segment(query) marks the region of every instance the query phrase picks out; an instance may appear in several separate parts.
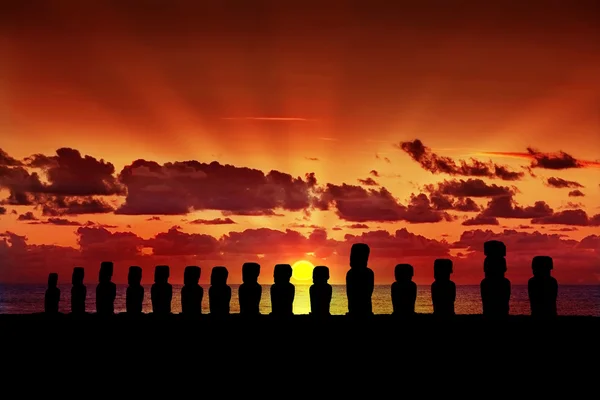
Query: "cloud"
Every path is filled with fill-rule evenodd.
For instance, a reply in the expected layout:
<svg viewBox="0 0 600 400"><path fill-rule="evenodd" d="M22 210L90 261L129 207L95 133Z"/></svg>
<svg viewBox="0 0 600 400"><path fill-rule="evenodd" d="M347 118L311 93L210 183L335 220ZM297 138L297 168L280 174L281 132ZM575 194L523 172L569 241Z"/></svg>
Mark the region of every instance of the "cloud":
<svg viewBox="0 0 600 400"><path fill-rule="evenodd" d="M585 226L600 226L600 214L597 214L591 217L583 210L579 209L575 209L571 210L565 210L553 213L549 215L537 217L531 220L531 224L542 224L546 225L549 224L562 225Z"/></svg>
<svg viewBox="0 0 600 400"><path fill-rule="evenodd" d="M153 216L151 217L146 219L146 221L161 221L161 218L157 216Z"/></svg>
<svg viewBox="0 0 600 400"><path fill-rule="evenodd" d="M46 216L82 215L93 214L102 214L109 213L114 211L114 207L109 204L104 200L90 196L78 197L74 197L54 196L50 197L40 196L37 200L42 209L42 214Z"/></svg>
<svg viewBox="0 0 600 400"><path fill-rule="evenodd" d="M579 190L575 189L577 190L570 191L568 194L569 197L584 197L585 195L584 193Z"/></svg>
<svg viewBox="0 0 600 400"><path fill-rule="evenodd" d="M375 177L379 177L380 176L378 171L376 170L371 170L370 172L370 176L371 175Z"/></svg>
<svg viewBox="0 0 600 400"><path fill-rule="evenodd" d="M486 217L504 218L523 219L541 218L551 216L554 211L545 201L536 201L533 206L521 206L514 200L512 196L502 196L493 198L489 201L485 209L481 210L481 216Z"/></svg>
<svg viewBox="0 0 600 400"><path fill-rule="evenodd" d="M0 206L0 215L5 215L7 213L7 209L4 207Z"/></svg>
<svg viewBox="0 0 600 400"><path fill-rule="evenodd" d="M418 138L412 141L401 142L396 147L408 154L412 159L420 164L422 168L434 174L446 174L454 176L468 176L494 178L510 181L518 180L523 178L524 172L509 171L508 167L496 164L491 161L484 162L471 158L469 161L461 160L456 161L449 157L436 155L430 148L425 146Z"/></svg>
<svg viewBox="0 0 600 400"><path fill-rule="evenodd" d="M319 161L319 159L315 157L305 157L306 160L313 161Z"/></svg>
<svg viewBox="0 0 600 400"><path fill-rule="evenodd" d="M552 177L547 179L546 184L551 187L558 188L583 188L584 186L577 182L573 181L563 180L565 179L554 177Z"/></svg>
<svg viewBox="0 0 600 400"><path fill-rule="evenodd" d="M152 161L138 160L123 168L118 178L127 188L126 202L114 213L125 214L183 215L193 210L217 210L225 212L229 215L273 215L275 210L299 211L310 207L317 182L313 173L306 174L305 178L293 177L288 174L273 170L265 174L260 170L221 164L214 162L209 164L192 161L159 164Z"/></svg>
<svg viewBox="0 0 600 400"><path fill-rule="evenodd" d="M436 185L432 184L425 185L423 189L427 192L456 197L491 197L512 195L517 192L516 187L501 186L494 184L488 184L481 179L472 179L470 178L466 180L445 180Z"/></svg>
<svg viewBox="0 0 600 400"><path fill-rule="evenodd" d="M10 167L21 166L24 164L22 162L14 158L9 155L2 149L0 149L0 166L6 166Z"/></svg>
<svg viewBox="0 0 600 400"><path fill-rule="evenodd" d="M370 177L369 177L365 179L358 179L358 182L366 186L380 186L378 185L380 184Z"/></svg>
<svg viewBox="0 0 600 400"><path fill-rule="evenodd" d="M369 226L365 224L353 224L345 226L350 229L369 229Z"/></svg>
<svg viewBox="0 0 600 400"><path fill-rule="evenodd" d="M540 152L528 146L527 152L485 152L481 154L504 156L530 159L531 161L530 168L537 168L555 170L559 170L577 168L581 168L600 167L600 161L591 161L579 160L569 154L562 151L555 153L546 153Z"/></svg>
<svg viewBox="0 0 600 400"><path fill-rule="evenodd" d="M387 163L391 163L391 160L387 157L383 157L378 154L377 155L376 153L375 158L378 159L385 161Z"/></svg>
<svg viewBox="0 0 600 400"><path fill-rule="evenodd" d="M499 225L499 221L495 217L481 216L483 215L478 215L474 217L466 220L462 222L463 227L464 226L483 225Z"/></svg>
<svg viewBox="0 0 600 400"><path fill-rule="evenodd" d="M18 216L17 220L20 221L36 221L39 219L30 211L27 212Z"/></svg>
<svg viewBox="0 0 600 400"><path fill-rule="evenodd" d="M222 225L231 224L235 224L237 223L230 218L216 218L214 219L196 219L189 222L189 224L211 225Z"/></svg>

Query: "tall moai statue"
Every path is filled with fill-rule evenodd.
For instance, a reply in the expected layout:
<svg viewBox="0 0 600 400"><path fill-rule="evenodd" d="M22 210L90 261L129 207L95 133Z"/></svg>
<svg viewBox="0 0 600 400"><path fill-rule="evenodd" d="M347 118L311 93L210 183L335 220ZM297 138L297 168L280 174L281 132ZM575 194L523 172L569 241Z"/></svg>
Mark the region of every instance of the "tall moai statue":
<svg viewBox="0 0 600 400"><path fill-rule="evenodd" d="M355 316L366 316L373 315L372 306L372 295L374 288L374 273L368 266L368 260L370 253L370 249L368 245L363 243L356 243L351 246L350 261L350 269L346 275L346 288L348 304L348 315Z"/></svg>
<svg viewBox="0 0 600 400"><path fill-rule="evenodd" d="M153 313L157 315L167 315L171 313L172 293L172 286L168 281L170 274L170 268L166 265L160 265L155 267L154 278L154 283L151 288L151 300Z"/></svg>
<svg viewBox="0 0 600 400"><path fill-rule="evenodd" d="M271 286L270 291L272 310L271 314L274 316L289 316L293 315L293 303L295 296L295 286L290 281L293 271L291 265L287 264L277 264L274 268L274 284Z"/></svg>
<svg viewBox="0 0 600 400"><path fill-rule="evenodd" d="M112 281L113 272L114 266L112 262L106 261L101 263L99 274L99 282L96 288L96 313L103 315L107 315L114 314L114 303L116 296L116 285Z"/></svg>
<svg viewBox="0 0 600 400"><path fill-rule="evenodd" d="M211 272L211 285L209 289L209 302L210 314L214 316L220 316L229 315L230 311L231 289L227 284L228 274L227 268L223 266L214 266Z"/></svg>
<svg viewBox="0 0 600 400"><path fill-rule="evenodd" d="M238 293L239 299L240 315L254 316L260 314L260 304L262 293L262 287L258 282L258 278L260 274L260 264L252 262L243 263L242 270L242 279L243 283L239 286Z"/></svg>
<svg viewBox="0 0 600 400"><path fill-rule="evenodd" d="M557 307L558 283L556 279L551 274L553 267L553 261L551 257L547 256L535 256L532 260L532 267L533 277L528 280L528 292L530 303L532 317L541 318L552 318L557 316Z"/></svg>
<svg viewBox="0 0 600 400"><path fill-rule="evenodd" d="M330 315L330 305L332 298L332 287L328 282L330 275L329 268L326 266L316 266L313 270L313 285L311 285L309 290L311 311L311 315L322 317Z"/></svg>
<svg viewBox="0 0 600 400"><path fill-rule="evenodd" d="M56 314L59 312L60 290L58 287L58 273L50 273L48 276L48 286L45 292L44 305L44 309L45 313L50 314Z"/></svg>
<svg viewBox="0 0 600 400"><path fill-rule="evenodd" d="M130 266L128 273L128 287L126 291L126 312L132 315L137 314L141 314L143 309L144 288L141 284L142 276L142 268L138 266Z"/></svg>
<svg viewBox="0 0 600 400"><path fill-rule="evenodd" d="M201 276L201 268L198 266L187 266L184 270L184 285L181 290L181 298L182 314L189 316L197 316L202 314L202 302L204 293L203 288L198 284Z"/></svg>
<svg viewBox="0 0 600 400"><path fill-rule="evenodd" d="M436 259L434 262L434 281L431 286L431 292L433 307L433 314L442 317L446 317L455 315L456 285L451 279L451 275L453 272L453 262L449 259Z"/></svg>
<svg viewBox="0 0 600 400"><path fill-rule="evenodd" d="M391 286L391 294L393 310L392 314L398 316L411 316L415 314L415 308L417 293L417 285L412 280L414 273L414 269L412 265L408 264L398 264L395 268L395 281Z"/></svg>
<svg viewBox="0 0 600 400"><path fill-rule="evenodd" d="M86 286L84 284L84 274L85 276L84 268L80 267L74 267L72 274L71 304L71 313L78 315L84 314L86 312L85 308L86 304L87 290Z"/></svg>
<svg viewBox="0 0 600 400"><path fill-rule="evenodd" d="M509 307L511 292L511 283L505 276L507 269L506 258L506 247L503 242L495 240L491 240L484 243L484 274L485 276L480 285L483 312L483 316L495 318L500 317L505 317L509 315Z"/></svg>

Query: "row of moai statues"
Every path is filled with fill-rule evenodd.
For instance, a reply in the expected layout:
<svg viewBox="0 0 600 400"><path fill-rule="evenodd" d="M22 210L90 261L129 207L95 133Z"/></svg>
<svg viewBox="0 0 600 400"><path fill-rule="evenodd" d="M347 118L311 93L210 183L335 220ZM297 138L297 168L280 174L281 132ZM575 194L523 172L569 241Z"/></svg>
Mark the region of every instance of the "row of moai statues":
<svg viewBox="0 0 600 400"><path fill-rule="evenodd" d="M288 264L277 264L274 270L274 283L270 289L272 314L277 316L293 315L293 304L295 296L295 286L290 282L292 275L292 267ZM239 289L240 314L249 315L260 315L259 307L262 295L262 287L258 282L261 266L257 263L244 263L242 269L243 282ZM227 285L228 273L227 267L217 266L212 269L208 294L210 315L226 315L230 313L231 288ZM202 269L197 266L187 266L184 271L184 284L181 290L182 315L202 315L201 306L205 291L199 284ZM310 289L311 313L317 315L329 315L333 288L328 284L329 268L325 266L316 266L313 271L313 284ZM170 314L173 295L172 286L168 281L170 274L170 266L163 265L155 267L154 280L150 294L153 314ZM99 282L96 288L96 313L101 314L113 314L116 295L116 285L112 282L113 262L102 262L99 274ZM129 268L126 296L126 313L131 314L141 314L145 288L141 285L142 269L138 266L133 266ZM84 284L84 268L75 267L72 274L71 307L71 314L84 314L87 290ZM58 286L58 274L50 273L48 281L48 287L45 297L45 312L50 313L59 313L60 290Z"/></svg>
<svg viewBox="0 0 600 400"><path fill-rule="evenodd" d="M511 291L511 283L506 277L506 246L502 242L493 240L484 243L484 277L480 285L482 303L484 316L501 317L509 315ZM359 243L352 246L350 257L350 269L345 277L348 302L348 315L372 315L372 296L374 288L374 273L368 266L370 251L368 244ZM552 258L545 256L535 256L532 262L533 277L527 282L532 316L549 317L556 316L557 280L550 275L553 268ZM434 264L434 281L431 286L431 297L434 316L455 316L456 285L451 279L454 263L449 259L435 259ZM393 314L399 316L414 316L417 294L417 285L413 282L414 268L409 264L398 264L395 268L395 281L391 287ZM292 267L288 264L277 264L274 270L274 282L270 290L272 315L292 315L296 287L291 283ZM240 315L258 315L263 288L258 282L261 266L256 263L245 263L242 267L242 284L239 288ZM316 266L313 271L313 285L309 288L311 315L329 315L333 288L328 284L329 270L327 266ZM203 288L199 284L201 269L197 266L187 266L184 271L184 285L181 291L182 315L197 315L202 313ZM210 313L214 315L227 315L230 309L231 289L227 284L228 271L225 267L217 266L212 269L209 296ZM154 282L151 289L152 311L156 314L171 314L172 287L169 281L170 267L163 265L155 267ZM112 282L113 266L112 262L103 262L100 269L98 285L96 289L96 311L100 314L113 314L117 286ZM129 270L126 297L126 313L137 314L142 312L144 289L141 284L142 268L133 265ZM84 271L80 266L73 269L72 281L71 306L72 313L85 313L86 288L83 283ZM57 286L58 275L54 273L49 276L45 305L47 312L58 312L60 292Z"/></svg>

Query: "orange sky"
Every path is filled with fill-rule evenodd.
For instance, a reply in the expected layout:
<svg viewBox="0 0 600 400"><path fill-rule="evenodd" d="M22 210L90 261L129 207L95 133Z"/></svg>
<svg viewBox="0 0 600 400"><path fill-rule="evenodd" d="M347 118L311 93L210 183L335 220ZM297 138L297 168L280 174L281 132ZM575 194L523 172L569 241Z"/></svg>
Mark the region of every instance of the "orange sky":
<svg viewBox="0 0 600 400"><path fill-rule="evenodd" d="M173 266L173 281L180 281L185 264L201 264L205 283L212 265L228 265L232 282L238 281L241 262L259 259L264 266L261 282L270 283L273 264L304 259L331 267L332 283L343 282L350 243L364 239L372 248L372 263L378 282L390 283L394 264L407 261L415 264L415 281L429 284L434 257L454 258L456 283L479 283L482 273L481 241L496 236L508 243L509 278L521 284L529 277L531 256L543 253L555 257L555 277L567 283L596 283L600 280L600 198L600 73L598 5L591 2L540 7L534 2L511 7L465 2L451 10L429 1L408 8L378 1L359 7L340 2L262 2L251 6L189 5L195 2L104 2L48 1L44 7L22 4L0 5L0 132L0 189L5 200L1 207L0 282L44 281L47 273L58 269L61 280L69 280L72 264L88 266L92 281L102 257L116 259L116 281L124 281L128 265L143 265L146 282L152 280L152 267L163 260ZM72 207L84 198L106 202L103 211ZM156 170L132 163L139 159L157 163ZM217 220L210 224L190 224L190 220ZM316 184L308 184L305 174L314 173ZM272 170L291 175L286 178L268 173ZM203 164L168 164L193 160ZM234 169L208 165L214 161Z"/></svg>

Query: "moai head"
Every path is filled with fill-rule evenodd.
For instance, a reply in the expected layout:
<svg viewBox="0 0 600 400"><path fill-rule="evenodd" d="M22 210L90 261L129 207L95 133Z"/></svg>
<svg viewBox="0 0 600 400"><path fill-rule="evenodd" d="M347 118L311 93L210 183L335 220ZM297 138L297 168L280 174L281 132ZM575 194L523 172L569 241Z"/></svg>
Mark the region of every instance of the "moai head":
<svg viewBox="0 0 600 400"><path fill-rule="evenodd" d="M128 284L132 286L137 286L141 284L142 274L142 268L138 266L130 266L128 273Z"/></svg>
<svg viewBox="0 0 600 400"><path fill-rule="evenodd" d="M533 275L537 277L538 276L547 276L551 275L551 271L553 268L553 259L548 256L535 256L532 260L532 267Z"/></svg>
<svg viewBox="0 0 600 400"><path fill-rule="evenodd" d="M412 265L408 264L398 264L395 268L395 277L396 281L411 281L414 275L414 269Z"/></svg>
<svg viewBox="0 0 600 400"><path fill-rule="evenodd" d="M58 274L56 273L50 273L48 276L48 288L56 288L58 283Z"/></svg>
<svg viewBox="0 0 600 400"><path fill-rule="evenodd" d="M496 240L491 240L484 243L484 256L489 257L498 258L506 256L506 247L504 243L500 241Z"/></svg>
<svg viewBox="0 0 600 400"><path fill-rule="evenodd" d="M114 268L113 262L107 261L105 261L101 263L99 274L99 282L110 282L112 278L113 274L113 270Z"/></svg>
<svg viewBox="0 0 600 400"><path fill-rule="evenodd" d="M507 269L506 259L502 257L496 257L498 258L490 257L486 257L484 260L484 272L486 277L498 277L502 276L506 273Z"/></svg>
<svg viewBox="0 0 600 400"><path fill-rule="evenodd" d="M82 267L75 267L73 268L72 277L72 284L75 285L82 285L84 280L84 268Z"/></svg>
<svg viewBox="0 0 600 400"><path fill-rule="evenodd" d="M287 264L277 264L274 268L274 282L277 283L285 283L290 282L290 280L292 276L292 269L291 265Z"/></svg>
<svg viewBox="0 0 600 400"><path fill-rule="evenodd" d="M198 284L199 281L201 276L201 268L198 266L187 266L184 270L184 285L194 285Z"/></svg>
<svg viewBox="0 0 600 400"><path fill-rule="evenodd" d="M313 283L317 284L321 283L327 283L328 279L330 278L330 274L329 269L327 266L316 266L313 270Z"/></svg>
<svg viewBox="0 0 600 400"><path fill-rule="evenodd" d="M165 265L160 265L155 267L154 280L155 283L168 283L168 279L170 275L170 270L169 266Z"/></svg>
<svg viewBox="0 0 600 400"><path fill-rule="evenodd" d="M226 267L222 266L214 266L211 272L211 285L226 285L227 283L228 275L228 271Z"/></svg>
<svg viewBox="0 0 600 400"><path fill-rule="evenodd" d="M434 280L450 280L450 276L453 271L453 262L449 259L436 259L434 262Z"/></svg>
<svg viewBox="0 0 600 400"><path fill-rule="evenodd" d="M370 252L370 249L368 245L363 243L356 243L351 246L350 261L350 268L366 268L368 264L368 260Z"/></svg>
<svg viewBox="0 0 600 400"><path fill-rule="evenodd" d="M260 264L252 262L248 262L243 264L242 269L242 277L243 283L258 283L258 278L260 274Z"/></svg>

